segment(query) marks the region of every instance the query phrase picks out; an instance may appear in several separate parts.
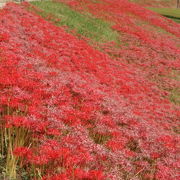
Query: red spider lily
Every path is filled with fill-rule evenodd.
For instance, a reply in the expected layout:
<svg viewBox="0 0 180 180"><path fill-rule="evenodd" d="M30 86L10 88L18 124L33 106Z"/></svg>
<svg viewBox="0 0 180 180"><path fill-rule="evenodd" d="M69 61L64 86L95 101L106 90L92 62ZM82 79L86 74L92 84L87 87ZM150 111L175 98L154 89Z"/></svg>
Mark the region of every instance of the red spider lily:
<svg viewBox="0 0 180 180"><path fill-rule="evenodd" d="M153 82L148 78L156 73L163 75L178 67L178 50L176 46L176 39L168 40L168 36L149 32L149 24L146 28L136 27L136 21L125 12L131 13L143 20L140 6L134 6L138 10L137 14L127 6L133 7L128 1L105 1L105 4L101 3L95 6L91 1L82 1L87 3L89 10L99 17L103 17L103 11L107 11L106 18L115 22L115 28L124 33L122 38L132 43L128 46L122 45L122 48L113 49L113 53L118 53L118 61L112 60L106 52L111 52L112 43L105 45L105 52L100 52L89 45L83 40L79 40L75 37L65 32L63 28L57 27L43 19L34 13L28 12L25 8L28 4L22 6L10 3L0 12L0 26L3 38L0 35L0 103L1 129L18 127L28 131L28 143L24 143L23 147L14 147L14 154L26 162L26 166L33 167L38 167L41 172L42 179L95 179L122 179L127 172L129 177L133 177L140 171L139 167L146 165L147 172L151 171L152 163L157 163L155 175L157 179L175 179L177 175L178 159L177 155L178 149L177 125L179 114L178 108L167 100L168 93L158 88L156 82ZM162 27L166 30L177 35L177 28L169 29L174 24L161 18L157 26ZM147 11L144 16L153 24L158 23L154 18L150 19L151 12ZM175 87L175 83L163 81L167 87ZM71 1L71 6L76 6L80 1ZM134 163L137 159L140 163ZM99 141L99 137L104 141ZM129 24L125 23L126 19Z"/></svg>

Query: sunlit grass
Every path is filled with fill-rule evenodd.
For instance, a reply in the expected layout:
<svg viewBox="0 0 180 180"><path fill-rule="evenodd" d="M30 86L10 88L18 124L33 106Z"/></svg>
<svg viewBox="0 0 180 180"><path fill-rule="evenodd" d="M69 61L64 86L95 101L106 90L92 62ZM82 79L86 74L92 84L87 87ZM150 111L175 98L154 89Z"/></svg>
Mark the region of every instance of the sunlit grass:
<svg viewBox="0 0 180 180"><path fill-rule="evenodd" d="M75 30L77 34L81 35L97 42L103 42L116 41L118 38L117 39L118 33L111 29L111 25L107 22L100 19L96 18L89 14L84 15L72 9L66 5L62 3L49 1L38 1L34 2L30 2L34 5L39 8L43 10L42 12L38 12L41 16L46 17L49 15L53 15L53 17L58 18L61 20L55 23L58 26L67 26L71 30Z"/></svg>

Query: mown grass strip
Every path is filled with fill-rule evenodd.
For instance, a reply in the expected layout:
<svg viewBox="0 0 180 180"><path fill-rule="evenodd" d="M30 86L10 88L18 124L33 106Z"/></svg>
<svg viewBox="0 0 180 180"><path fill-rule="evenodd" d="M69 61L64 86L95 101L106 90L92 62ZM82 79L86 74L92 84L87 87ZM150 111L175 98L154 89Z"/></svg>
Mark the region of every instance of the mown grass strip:
<svg viewBox="0 0 180 180"><path fill-rule="evenodd" d="M180 9L170 8L149 8L149 9L162 15L173 20L178 23L180 23Z"/></svg>
<svg viewBox="0 0 180 180"><path fill-rule="evenodd" d="M77 33L81 35L97 42L103 43L104 42L114 41L116 42L118 34L113 30L111 28L111 24L100 19L92 17L90 14L86 15L80 13L72 9L66 5L62 3L50 1L36 1L34 2L30 2L34 5L39 8L43 10L42 12L37 12L40 16L46 17L49 15L54 15L52 16L60 19L60 21L56 22L57 27L58 26L68 26L70 30L75 30L76 32Z"/></svg>

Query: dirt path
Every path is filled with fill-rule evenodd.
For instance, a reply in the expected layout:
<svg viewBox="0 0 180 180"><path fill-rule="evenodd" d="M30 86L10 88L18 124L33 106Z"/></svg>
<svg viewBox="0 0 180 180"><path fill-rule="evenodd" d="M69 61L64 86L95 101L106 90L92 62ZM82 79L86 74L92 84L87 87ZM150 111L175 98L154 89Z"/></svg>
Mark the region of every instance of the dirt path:
<svg viewBox="0 0 180 180"><path fill-rule="evenodd" d="M3 8L6 3L4 3L0 2L0 8Z"/></svg>
<svg viewBox="0 0 180 180"><path fill-rule="evenodd" d="M5 5L9 0L0 0L0 9L4 7Z"/></svg>
<svg viewBox="0 0 180 180"><path fill-rule="evenodd" d="M12 0L0 0L0 9L4 7L5 6L7 2L14 1ZM24 0L25 1L29 1L27 2L34 1L39 1L37 0ZM15 2L19 2L24 1L22 0L15 0Z"/></svg>

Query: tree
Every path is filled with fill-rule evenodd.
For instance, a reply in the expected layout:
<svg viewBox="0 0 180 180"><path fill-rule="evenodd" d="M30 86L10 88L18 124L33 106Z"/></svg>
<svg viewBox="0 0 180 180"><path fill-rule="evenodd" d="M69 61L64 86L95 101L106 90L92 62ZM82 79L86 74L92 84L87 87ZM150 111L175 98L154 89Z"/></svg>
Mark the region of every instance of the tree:
<svg viewBox="0 0 180 180"><path fill-rule="evenodd" d="M177 8L179 8L179 0L177 0Z"/></svg>

